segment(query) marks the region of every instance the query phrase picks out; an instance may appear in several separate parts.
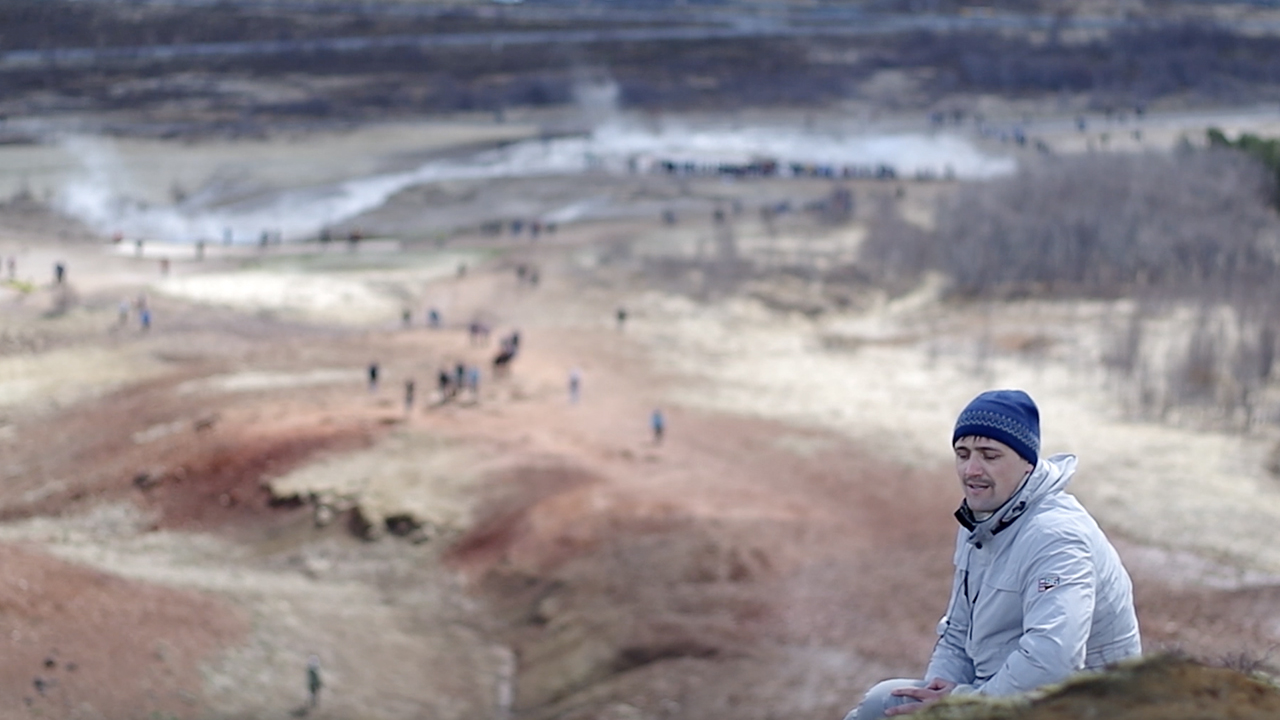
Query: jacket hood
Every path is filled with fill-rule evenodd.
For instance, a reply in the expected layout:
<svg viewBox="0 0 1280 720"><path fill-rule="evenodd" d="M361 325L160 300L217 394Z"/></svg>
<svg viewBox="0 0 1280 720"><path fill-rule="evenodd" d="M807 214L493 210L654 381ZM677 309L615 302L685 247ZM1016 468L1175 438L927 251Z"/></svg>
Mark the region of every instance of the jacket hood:
<svg viewBox="0 0 1280 720"><path fill-rule="evenodd" d="M1006 502L989 517L979 522L964 501L955 514L960 524L970 531L969 542L974 543L985 542L1010 526L1028 510L1048 496L1063 492L1074 475L1077 464L1077 456L1070 454L1057 454L1047 458L1041 458L1028 477Z"/></svg>

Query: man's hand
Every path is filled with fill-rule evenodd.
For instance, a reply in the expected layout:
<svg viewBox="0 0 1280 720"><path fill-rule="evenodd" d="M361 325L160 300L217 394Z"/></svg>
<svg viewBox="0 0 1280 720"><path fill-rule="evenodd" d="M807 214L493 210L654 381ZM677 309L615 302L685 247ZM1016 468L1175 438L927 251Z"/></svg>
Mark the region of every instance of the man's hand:
<svg viewBox="0 0 1280 720"><path fill-rule="evenodd" d="M949 694L958 684L938 678L934 678L923 688L902 688L892 691L891 696L910 697L920 701L889 708L885 712L886 716L908 715L919 711Z"/></svg>

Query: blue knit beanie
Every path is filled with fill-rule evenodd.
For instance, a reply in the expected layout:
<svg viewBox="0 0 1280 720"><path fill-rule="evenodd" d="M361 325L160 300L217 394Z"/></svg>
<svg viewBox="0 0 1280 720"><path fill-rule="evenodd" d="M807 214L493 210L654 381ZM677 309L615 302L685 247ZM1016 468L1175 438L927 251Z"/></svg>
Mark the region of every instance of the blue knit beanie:
<svg viewBox="0 0 1280 720"><path fill-rule="evenodd" d="M970 402L958 417L953 434L952 445L962 437L977 436L997 440L1012 448L1018 455L1033 465L1037 464L1040 441L1040 433L1038 408L1030 396L1020 390L992 390L980 394Z"/></svg>

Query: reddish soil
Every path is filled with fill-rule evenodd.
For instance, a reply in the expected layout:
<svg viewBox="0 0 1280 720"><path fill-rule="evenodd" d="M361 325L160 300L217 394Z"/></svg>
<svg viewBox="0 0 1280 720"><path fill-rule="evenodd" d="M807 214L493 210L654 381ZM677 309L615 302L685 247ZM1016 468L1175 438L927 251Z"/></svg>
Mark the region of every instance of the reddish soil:
<svg viewBox="0 0 1280 720"><path fill-rule="evenodd" d="M593 717L621 702L652 718L840 717L867 684L888 675L918 675L928 656L949 583L955 497L946 463L908 466L852 439L808 428L667 406L668 433L660 445L647 435L647 413L667 396L662 375L611 328L569 332L553 322L567 299L546 288L543 296L518 298L526 345L509 378L493 382L480 404L433 403L421 379L422 401L406 419L394 391L370 395L361 384L203 396L175 391L185 381L227 371L230 361L180 362L172 374L62 409L16 418L11 440L0 439L10 479L0 487L0 516L9 521L44 515L71 516L100 502L134 501L161 528L221 533L233 538L273 524L298 521L305 508L272 502L261 483L318 457L369 447L391 428L401 427L483 450L492 468L479 489L481 516L443 555L491 615L485 631L514 650L518 665L514 707L519 717ZM243 641L246 622L218 598L121 580L23 548L0 546L7 568L0 595L12 651L0 659L0 677L10 698L26 698L47 717L69 717L83 699L110 718L157 712L191 718L203 712L198 664ZM1273 587L1222 590L1169 580L1161 571L1133 564L1138 603L1148 648L1173 647L1205 657L1261 656L1278 641L1269 622L1280 602ZM249 340L236 368L297 370L361 366L372 356L383 358L385 378L424 377L456 360L483 361L489 351L468 348L459 327L437 332L384 330L354 337L280 332ZM475 270L456 290L513 304L496 278ZM571 404L562 388L567 367L586 367L582 402ZM201 327L195 310L186 329L215 346L223 326Z"/></svg>
<svg viewBox="0 0 1280 720"><path fill-rule="evenodd" d="M264 479L289 472L320 452L339 453L369 446L378 430L371 418L341 419L317 415L273 397L273 417L263 419L255 407L267 397L245 397L237 406L226 401L192 404L175 397L175 387L190 377L186 374L131 387L101 399L34 419L17 427L21 437L41 438L39 442L20 442L6 458L25 471L0 490L0 517L10 520L39 515L64 513L102 501L132 499L156 515L156 528L213 529L225 524L243 524L272 511L272 498L263 485ZM154 428L166 431L154 439L134 440Z"/></svg>
<svg viewBox="0 0 1280 720"><path fill-rule="evenodd" d="M199 706L203 691L199 667L215 649L241 640L249 623L231 605L205 595L132 582L53 558L32 548L0 544L0 561L4 568L4 579L0 581L0 631L7 645L0 666L0 691L6 699L4 717L76 717L85 702L106 718L190 716Z"/></svg>

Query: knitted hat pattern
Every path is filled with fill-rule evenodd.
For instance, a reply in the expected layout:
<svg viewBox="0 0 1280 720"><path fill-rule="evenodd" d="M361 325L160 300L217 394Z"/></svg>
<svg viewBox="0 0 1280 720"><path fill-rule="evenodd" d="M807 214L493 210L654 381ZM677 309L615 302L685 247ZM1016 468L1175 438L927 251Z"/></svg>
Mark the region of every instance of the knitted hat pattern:
<svg viewBox="0 0 1280 720"><path fill-rule="evenodd" d="M982 393L972 400L958 416L953 434L952 445L961 438L971 436L983 437L999 441L1010 447L1021 457L1032 465L1037 464L1040 441L1039 413L1036 405L1027 393L1020 390L993 390Z"/></svg>

